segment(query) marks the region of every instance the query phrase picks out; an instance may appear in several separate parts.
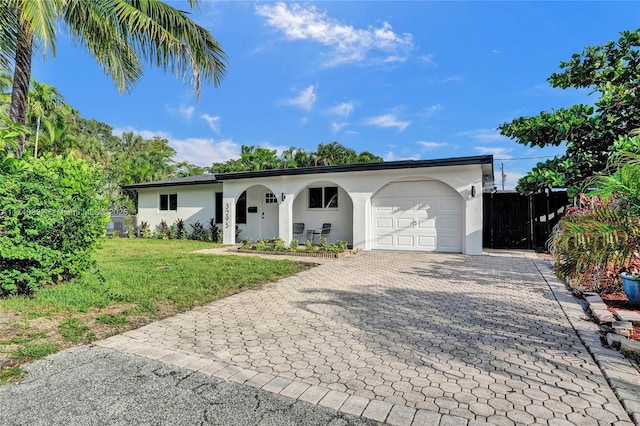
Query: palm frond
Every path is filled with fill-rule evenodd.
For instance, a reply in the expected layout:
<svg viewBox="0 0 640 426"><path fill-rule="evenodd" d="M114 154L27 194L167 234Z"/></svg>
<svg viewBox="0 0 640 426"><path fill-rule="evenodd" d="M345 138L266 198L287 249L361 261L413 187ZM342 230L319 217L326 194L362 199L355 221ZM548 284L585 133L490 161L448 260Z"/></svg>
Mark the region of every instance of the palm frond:
<svg viewBox="0 0 640 426"><path fill-rule="evenodd" d="M167 70L185 81L190 75L192 87L198 97L200 93L202 81L211 82L217 87L225 72L227 58L217 41L208 31L191 20L186 12L178 10L158 0L68 0L65 10L64 19L68 23L77 39L88 48L102 67L113 79L121 91L130 90L142 73L141 58L160 68ZM196 7L198 2L194 0L189 4Z"/></svg>

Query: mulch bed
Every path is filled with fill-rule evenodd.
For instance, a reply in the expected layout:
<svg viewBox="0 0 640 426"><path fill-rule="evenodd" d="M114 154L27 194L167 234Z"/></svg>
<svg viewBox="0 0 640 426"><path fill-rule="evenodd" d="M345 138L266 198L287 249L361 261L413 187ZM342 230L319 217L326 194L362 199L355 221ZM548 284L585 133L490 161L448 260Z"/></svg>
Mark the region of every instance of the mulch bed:
<svg viewBox="0 0 640 426"><path fill-rule="evenodd" d="M624 292L619 290L618 292L603 294L600 295L603 300L607 306L610 312L614 313L619 310L633 311L640 314L640 308L636 306L631 306ZM633 331L629 338L633 340L637 340L640 341L640 326L633 326Z"/></svg>

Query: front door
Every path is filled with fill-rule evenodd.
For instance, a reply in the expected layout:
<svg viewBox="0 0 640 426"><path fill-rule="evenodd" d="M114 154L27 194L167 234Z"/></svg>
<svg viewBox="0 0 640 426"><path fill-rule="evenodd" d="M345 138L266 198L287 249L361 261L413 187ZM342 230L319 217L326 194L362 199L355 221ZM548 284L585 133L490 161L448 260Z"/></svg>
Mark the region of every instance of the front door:
<svg viewBox="0 0 640 426"><path fill-rule="evenodd" d="M261 239L272 239L278 236L278 199L271 191L265 191L262 196L261 226Z"/></svg>

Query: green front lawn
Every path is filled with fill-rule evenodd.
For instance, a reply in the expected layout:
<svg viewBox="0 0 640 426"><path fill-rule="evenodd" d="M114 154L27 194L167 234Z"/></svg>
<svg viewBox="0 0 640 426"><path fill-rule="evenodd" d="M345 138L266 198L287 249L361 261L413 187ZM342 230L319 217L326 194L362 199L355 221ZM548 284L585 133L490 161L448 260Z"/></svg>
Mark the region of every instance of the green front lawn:
<svg viewBox="0 0 640 426"><path fill-rule="evenodd" d="M42 289L32 297L17 297L0 300L0 366L4 375L8 374L5 368L71 345L106 337L191 308L295 273L307 267L289 260L276 260L228 255L195 254L191 251L217 246L210 243L192 241L135 239L108 239L96 255L97 269L71 282Z"/></svg>

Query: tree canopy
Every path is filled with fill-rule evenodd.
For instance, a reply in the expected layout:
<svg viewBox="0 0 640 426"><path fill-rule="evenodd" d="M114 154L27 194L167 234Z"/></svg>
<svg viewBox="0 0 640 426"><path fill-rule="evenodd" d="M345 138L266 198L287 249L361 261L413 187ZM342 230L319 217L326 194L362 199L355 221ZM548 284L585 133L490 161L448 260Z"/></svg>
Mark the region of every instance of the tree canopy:
<svg viewBox="0 0 640 426"><path fill-rule="evenodd" d="M209 170L214 173L220 173L244 171L290 168L318 166L375 162L382 162L384 158L365 151L359 153L335 141L327 144L318 144L316 152L308 152L301 148L292 147L285 150L278 156L277 151L257 146L241 146L240 158L220 163L214 163Z"/></svg>
<svg viewBox="0 0 640 426"><path fill-rule="evenodd" d="M547 79L553 88L590 89L592 94L599 98L592 106L583 104L541 112L537 116L519 117L498 127L502 135L512 138L518 143L531 147L566 146L566 154L539 164L518 182L517 190L525 194L543 191L547 188L566 188L576 193L587 180L605 169L608 156L622 145L634 144L627 136L631 130L640 126L640 94L637 89L640 85L640 29L633 31L624 31L616 42L612 41L600 46L586 46L581 53L573 54L571 59L560 63L561 72L554 73Z"/></svg>
<svg viewBox="0 0 640 426"><path fill-rule="evenodd" d="M45 54L49 52L55 55L56 35L61 23L65 25L74 40L87 49L94 57L96 61L113 80L120 91L129 91L143 73L143 61L168 71L183 79L189 78L198 97L202 81L218 85L225 72L226 56L215 38L205 29L190 19L187 12L176 9L158 0L137 1L125 0L47 0L43 1L3 0L0 4L0 70L9 71L13 64L13 85L11 95L10 117L14 121L24 125L26 117L33 48L38 46ZM24 147L24 139L18 139L17 155L21 155ZM199 0L189 0L189 5L192 9L199 4Z"/></svg>

